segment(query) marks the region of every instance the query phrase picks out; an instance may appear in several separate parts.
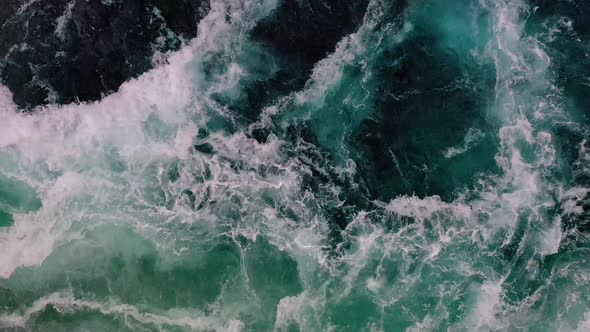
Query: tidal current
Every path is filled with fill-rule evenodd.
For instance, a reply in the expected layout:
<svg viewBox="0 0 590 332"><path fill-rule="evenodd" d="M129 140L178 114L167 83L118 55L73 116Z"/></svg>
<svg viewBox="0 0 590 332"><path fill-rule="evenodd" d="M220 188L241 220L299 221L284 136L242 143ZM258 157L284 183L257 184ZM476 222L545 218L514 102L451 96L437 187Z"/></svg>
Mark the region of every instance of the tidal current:
<svg viewBox="0 0 590 332"><path fill-rule="evenodd" d="M8 85L0 87L0 331L590 331L590 4L582 0L399 0L341 1L353 14L312 17L320 6L335 14L336 0L211 0L192 38L178 39L179 47L155 53L150 66L111 93L94 92L98 100L76 101L51 97L39 105L20 105ZM342 36L315 19L354 20ZM303 3L294 20L280 20L280 12L295 12L284 4ZM297 32L293 40L284 25ZM21 3L22 11L37 0ZM325 46L330 38L336 38L334 47ZM267 28L279 20L279 30ZM66 12L59 24L68 24Z"/></svg>

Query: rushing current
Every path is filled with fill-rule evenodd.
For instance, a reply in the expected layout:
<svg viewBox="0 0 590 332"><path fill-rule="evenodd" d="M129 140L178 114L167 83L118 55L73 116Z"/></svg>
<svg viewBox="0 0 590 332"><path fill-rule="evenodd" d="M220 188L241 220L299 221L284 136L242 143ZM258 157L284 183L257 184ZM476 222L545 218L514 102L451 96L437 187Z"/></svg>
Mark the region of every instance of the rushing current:
<svg viewBox="0 0 590 332"><path fill-rule="evenodd" d="M181 39L178 47L157 53L151 67L94 101L51 100L37 107L22 107L8 85L0 87L0 331L590 331L590 23L590 4L584 0L371 0L356 9L353 1L343 1L360 20L324 53L312 48L275 47L258 27L276 18L286 0L211 0L192 38ZM315 13L312 5L302 7L297 20L281 22L321 42L334 34L302 17ZM304 1L333 10L336 0ZM21 12L37 0L20 3ZM69 19L65 12L57 26Z"/></svg>

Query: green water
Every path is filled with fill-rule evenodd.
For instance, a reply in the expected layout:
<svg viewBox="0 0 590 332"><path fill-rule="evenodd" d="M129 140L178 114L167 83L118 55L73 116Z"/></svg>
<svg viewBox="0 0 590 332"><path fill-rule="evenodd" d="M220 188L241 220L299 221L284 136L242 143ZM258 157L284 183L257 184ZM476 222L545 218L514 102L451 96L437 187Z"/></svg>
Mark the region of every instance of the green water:
<svg viewBox="0 0 590 332"><path fill-rule="evenodd" d="M361 26L315 66L305 85L284 79L279 68L296 71L300 62L273 51L249 32L278 5L274 0L212 0L212 10L200 24L198 37L168 59L167 63L124 85L120 91L96 103L49 106L30 115L17 112L6 89L0 92L0 331L585 331L590 329L589 193L590 174L587 135L588 42L590 35L586 20L565 1L483 0L410 0L407 9L392 0L371 0ZM266 86L266 94L253 93Z"/></svg>

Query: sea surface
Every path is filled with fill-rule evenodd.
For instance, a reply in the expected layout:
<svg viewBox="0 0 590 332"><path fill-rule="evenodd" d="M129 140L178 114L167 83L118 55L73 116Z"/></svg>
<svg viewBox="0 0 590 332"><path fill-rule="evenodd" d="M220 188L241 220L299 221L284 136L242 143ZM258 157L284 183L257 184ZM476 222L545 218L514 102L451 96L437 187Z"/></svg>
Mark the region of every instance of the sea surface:
<svg viewBox="0 0 590 332"><path fill-rule="evenodd" d="M196 35L176 49L161 53L154 67L96 101L46 104L29 110L17 106L8 87L0 87L0 331L590 331L590 3L584 0L368 0L357 26L317 61L312 48L291 56L289 47L278 50L257 37L259 26L273 17L284 0L210 0L210 9L199 23ZM330 8L337 0L301 0ZM307 32L318 37L330 32L318 30Z"/></svg>

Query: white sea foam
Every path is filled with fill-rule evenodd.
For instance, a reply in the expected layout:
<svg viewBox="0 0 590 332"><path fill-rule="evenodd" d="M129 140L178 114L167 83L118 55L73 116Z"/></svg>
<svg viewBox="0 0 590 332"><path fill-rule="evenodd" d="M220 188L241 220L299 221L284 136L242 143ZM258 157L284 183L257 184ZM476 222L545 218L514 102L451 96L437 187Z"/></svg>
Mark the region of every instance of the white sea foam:
<svg viewBox="0 0 590 332"><path fill-rule="evenodd" d="M154 325L159 329L174 327L186 328L196 331L217 331L238 332L243 330L244 324L238 320L232 320L224 321L218 317L210 317L191 309L175 309L159 313L150 312L128 304L120 304L115 301L108 303L77 299L69 292L57 292L39 299L21 313L5 314L0 315L0 327L8 328L25 327L28 322L50 305L63 314L79 311L91 311L123 320L131 328L138 328L142 325Z"/></svg>
<svg viewBox="0 0 590 332"><path fill-rule="evenodd" d="M291 323L295 323L301 326L305 326L305 322L303 321L305 318L305 304L310 300L306 298L305 294L301 294L294 297L288 297L281 299L277 307L277 313L275 323L275 330L282 331L286 331Z"/></svg>
<svg viewBox="0 0 590 332"><path fill-rule="evenodd" d="M479 143L479 141L483 138L484 134L481 130L474 128L470 128L464 138L463 144L459 146L449 148L444 154L445 158L452 158L464 153Z"/></svg>
<svg viewBox="0 0 590 332"><path fill-rule="evenodd" d="M473 306L469 309L470 313L466 320L466 325L470 328L476 330L482 330L494 328L497 328L497 319L495 316L501 309L501 298L502 288L500 284L495 282L486 282L479 286L475 293L475 300Z"/></svg>
<svg viewBox="0 0 590 332"><path fill-rule="evenodd" d="M385 11L392 10L390 7L391 3L380 0L374 0L369 2L367 11L363 19L363 23L356 32L344 37L336 46L335 51L327 57L316 64L309 80L304 90L296 93L295 98L296 103L301 104L309 103L314 104L319 108L323 104L327 91L332 88L335 84L341 81L343 71L346 66L356 65L361 67L364 73L363 80L367 80L371 74L367 67L368 60L362 57L372 57L372 50L366 50L367 45L371 45L371 39L379 39L383 38L381 34L393 33L389 31L378 32L374 30L381 21ZM393 32L395 40L399 44L405 39L406 35L412 31L413 27L411 22L405 22L401 28Z"/></svg>
<svg viewBox="0 0 590 332"><path fill-rule="evenodd" d="M71 196L79 187L82 191L84 175L77 173L87 171L88 161L101 158L105 144L115 144L120 147L122 152L135 150L145 142L141 125L153 111L164 114L163 119L175 121L178 126L184 119L180 112L191 100L191 81L185 67L191 57L191 49L187 48L174 55L170 65L152 71L123 85L118 92L96 103L40 108L35 115L16 113L14 105L9 102L6 90L2 93L2 106L1 116L4 130L0 133L0 153L5 159L16 154L19 160L18 176L31 179L41 197L43 207L39 212L15 216L15 226L1 231L0 246L5 254L1 258L1 277L7 278L16 267L40 264L68 229L67 223L60 215ZM40 165L51 171L63 173L55 180L52 175L39 170Z"/></svg>
<svg viewBox="0 0 590 332"><path fill-rule="evenodd" d="M275 1L251 2L213 1L212 10L200 24L197 38L177 52L170 54L168 62L122 85L119 91L96 102L36 108L34 114L18 113L8 90L2 86L0 90L0 116L3 128L0 134L0 155L7 160L18 160L15 177L28 179L40 196L44 207L39 212L22 215L15 215L15 226L0 230L0 246L6 254L0 258L0 277L8 278L17 267L40 264L63 238L71 223L77 222L74 212L68 208L76 188L101 193L100 187L108 186L112 189L117 187L118 175L100 167L113 162L112 150L130 177L135 179L128 191L139 196L132 199L150 205L140 195L146 179L141 179L154 161L168 162L176 158L187 159L199 126L207 116L203 111L204 100L209 97L210 90L202 91L198 83L201 78L195 75L194 65L206 60L207 56L215 52L226 52L231 56L240 49L224 43L246 38L234 32L251 28L252 21L265 16L274 7ZM232 153L229 157L239 156L242 160L245 153L258 154L258 165L268 161L269 154L276 153L276 144L254 147L249 139L240 133L229 138L214 134L210 140L222 154ZM145 125L156 118L171 133L171 138L150 136ZM231 69L238 68L234 63L216 84L224 89L231 89L241 72ZM89 206L104 204L103 197L90 197ZM58 188L66 188L72 191L71 195L62 195ZM102 177L99 182L91 182L96 175ZM224 176L218 175L217 182Z"/></svg>
<svg viewBox="0 0 590 332"><path fill-rule="evenodd" d="M76 3L76 0L72 0L67 4L66 8L61 16L57 18L56 23L55 33L58 37L62 39L62 40L65 39L65 30L70 20L71 20L72 10Z"/></svg>
<svg viewBox="0 0 590 332"><path fill-rule="evenodd" d="M472 211L471 207L467 205L459 203L455 204L444 203L439 196L430 196L423 199L413 196L411 197L403 196L396 198L387 204L386 210L396 214L400 216L411 217L417 220L424 220L429 219L438 214L442 214L453 219L464 220L470 218Z"/></svg>

